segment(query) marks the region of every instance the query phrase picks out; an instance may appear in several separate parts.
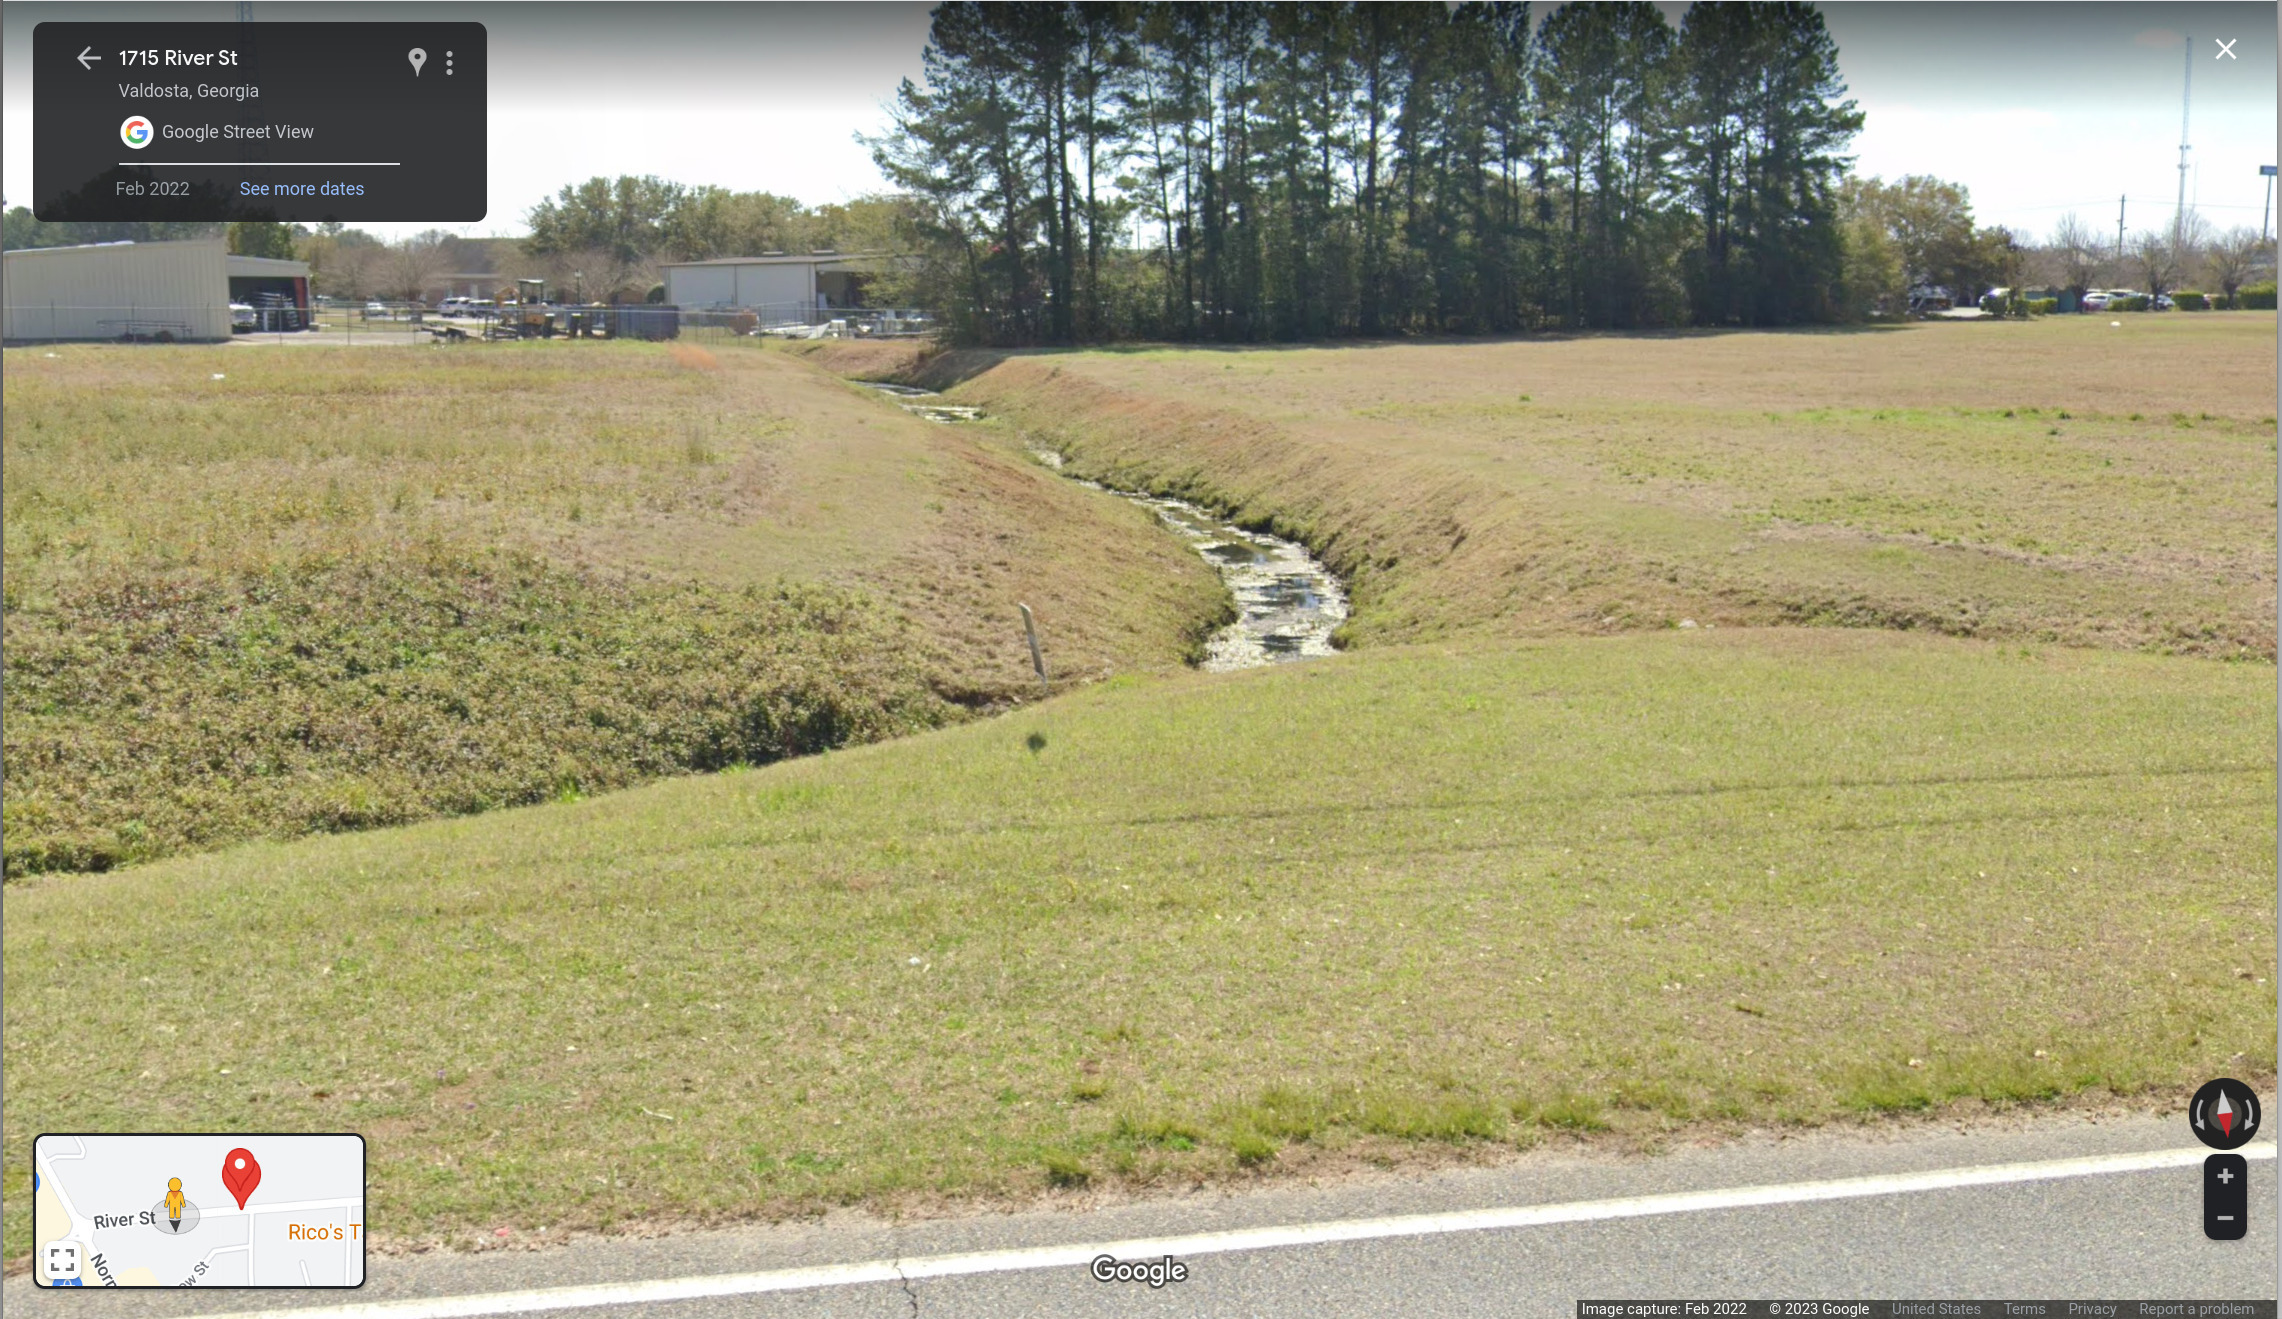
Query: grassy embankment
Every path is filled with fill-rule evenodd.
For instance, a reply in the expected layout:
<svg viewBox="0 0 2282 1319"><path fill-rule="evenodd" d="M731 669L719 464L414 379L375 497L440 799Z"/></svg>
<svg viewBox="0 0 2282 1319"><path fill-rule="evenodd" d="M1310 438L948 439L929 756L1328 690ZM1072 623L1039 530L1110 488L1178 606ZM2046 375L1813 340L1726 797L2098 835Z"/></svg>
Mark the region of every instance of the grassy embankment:
<svg viewBox="0 0 2282 1319"><path fill-rule="evenodd" d="M962 389L1105 471L1218 496L1299 529L1361 573L1353 653L1262 673L1120 681L1046 707L824 758L398 830L231 849L6 893L6 1253L26 1249L25 1142L53 1127L361 1129L373 1137L373 1221L395 1238L734 1217L835 1202L1304 1166L1321 1152L1398 1156L1419 1141L1522 1144L1575 1127L1816 1120L1964 1101L2172 1088L2212 1072L2273 1069L2274 670L2266 664L2131 652L2261 653L2229 583L2265 574L2272 543L2244 548L2241 528L2272 492L2272 451L2245 379L2272 370L2272 345L2215 320L2165 321L2195 339L2198 370L2166 387L2126 383L2175 343L2069 338L2073 327L1940 327L1958 339L1867 335L1071 355L980 368ZM1314 420L1337 391L1557 388L1488 379L1503 369L1586 390L1603 354L1596 432L1649 455L1658 433L1700 476L1629 483L1574 449L1567 427ZM1750 513L1808 464L1834 489L1950 490L1993 532L2087 538L2024 577L1995 549ZM1989 621L1976 639L1874 629L1762 629L1795 590L1941 604L1963 580ZM2014 343L2104 415L2076 446L2020 443L1985 391L2011 382L1994 344ZM1797 408L1920 410L1833 460ZM1667 622L1649 607L1682 607L1719 629L1560 636ZM1910 400L1936 365L1966 416ZM2153 616L2068 612L2069 600L2146 599ZM1634 542L1710 527L1647 568ZM1691 382L1758 372L1707 404ZM1878 550L1936 563L1877 576ZM972 442L1007 454L1019 439L1001 425Z"/></svg>
<svg viewBox="0 0 2282 1319"><path fill-rule="evenodd" d="M939 725L1032 692L1014 601L1039 609L1062 676L1174 665L1219 591L1211 576L1134 510L1087 495L963 435L907 416L798 364L758 352L640 345L552 344L392 350L265 346L138 351L107 347L10 351L5 386L6 866L11 879L39 870L96 869L245 838L376 825L561 797Z"/></svg>
<svg viewBox="0 0 2282 1319"><path fill-rule="evenodd" d="M1356 609L1349 639L1365 643L1630 631L1678 624L1838 624L2268 660L2274 654L2274 318L2268 313L2129 318L2122 330L2090 316L2001 325L1923 325L1853 333L1735 334L1253 350L1174 349L938 359L920 377L1001 413L1066 453L1079 471L1201 499L1305 538L1352 582Z"/></svg>

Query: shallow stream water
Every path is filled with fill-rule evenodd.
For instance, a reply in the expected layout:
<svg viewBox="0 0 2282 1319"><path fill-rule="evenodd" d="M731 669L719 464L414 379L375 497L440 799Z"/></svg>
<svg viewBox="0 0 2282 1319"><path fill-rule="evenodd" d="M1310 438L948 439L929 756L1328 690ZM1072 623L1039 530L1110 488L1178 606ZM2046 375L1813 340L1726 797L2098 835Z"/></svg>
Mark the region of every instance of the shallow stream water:
<svg viewBox="0 0 2282 1319"><path fill-rule="evenodd" d="M1237 527L1200 506L1176 498L1116 489L1086 479L1082 484L1146 506L1218 571L1236 601L1240 617L1208 639L1202 667L1208 671L1225 671L1332 654L1331 634L1349 615L1347 598L1335 576L1296 542ZM980 408L929 401L940 397L933 392L891 382L856 382L892 395L906 410L940 423L970 422L982 417ZM1033 455L1054 471L1063 469L1061 454L1034 448Z"/></svg>

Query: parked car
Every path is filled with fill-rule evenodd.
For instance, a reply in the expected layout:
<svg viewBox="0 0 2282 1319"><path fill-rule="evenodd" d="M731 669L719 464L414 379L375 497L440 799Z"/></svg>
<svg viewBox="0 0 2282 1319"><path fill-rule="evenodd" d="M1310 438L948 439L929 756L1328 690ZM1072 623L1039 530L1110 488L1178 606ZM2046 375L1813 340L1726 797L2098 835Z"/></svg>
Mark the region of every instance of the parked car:
<svg viewBox="0 0 2282 1319"><path fill-rule="evenodd" d="M380 301L369 301L365 304L362 315L364 319L388 319L390 315L388 307Z"/></svg>
<svg viewBox="0 0 2282 1319"><path fill-rule="evenodd" d="M2081 310L2088 313L2106 310L2111 295L2103 290L2091 290L2086 293L2079 304Z"/></svg>
<svg viewBox="0 0 2282 1319"><path fill-rule="evenodd" d="M1943 286L1921 286L1910 288L1908 296L1908 309L1911 315L1923 315L1952 308L1954 301L1950 290Z"/></svg>
<svg viewBox="0 0 2282 1319"><path fill-rule="evenodd" d="M260 325L259 312L252 305L233 302L229 306L233 333L243 333L257 330Z"/></svg>
<svg viewBox="0 0 2282 1319"><path fill-rule="evenodd" d="M2175 303L2169 295L2159 295L2153 299L2152 304L2153 309L2158 311L2171 310L2175 308Z"/></svg>

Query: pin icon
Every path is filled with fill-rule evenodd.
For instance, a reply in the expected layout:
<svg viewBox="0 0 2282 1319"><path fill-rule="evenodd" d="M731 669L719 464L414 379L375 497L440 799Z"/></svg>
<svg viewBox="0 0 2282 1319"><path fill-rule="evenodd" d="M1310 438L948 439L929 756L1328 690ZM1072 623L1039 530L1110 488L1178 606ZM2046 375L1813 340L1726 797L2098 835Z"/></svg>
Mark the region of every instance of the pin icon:
<svg viewBox="0 0 2282 1319"><path fill-rule="evenodd" d="M247 1200L259 1184L262 1171L253 1155L246 1148L235 1148L226 1155L221 1173L223 1184L236 1200L240 1209L244 1209Z"/></svg>
<svg viewBox="0 0 2282 1319"><path fill-rule="evenodd" d="M409 51L408 58L415 72L416 78L419 74L426 59L426 53L424 49L415 47Z"/></svg>

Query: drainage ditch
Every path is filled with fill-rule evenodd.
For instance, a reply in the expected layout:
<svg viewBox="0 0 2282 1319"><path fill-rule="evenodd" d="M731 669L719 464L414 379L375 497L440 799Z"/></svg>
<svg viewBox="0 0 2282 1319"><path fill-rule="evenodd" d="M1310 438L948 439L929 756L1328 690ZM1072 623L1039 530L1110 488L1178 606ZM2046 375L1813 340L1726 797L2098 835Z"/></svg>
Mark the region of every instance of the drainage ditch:
<svg viewBox="0 0 2282 1319"><path fill-rule="evenodd" d="M1239 618L1208 639L1201 667L1214 673L1334 654L1331 634L1349 615L1348 599L1337 578L1297 542L1238 527L1201 506L1176 498L1120 489L1074 477L1079 483L1147 507L1218 571L1238 606ZM893 382L855 382L893 396L907 411L944 425L981 420L981 408L941 403L937 393ZM1058 472L1063 469L1063 456L1051 450L1032 449L1033 457Z"/></svg>

